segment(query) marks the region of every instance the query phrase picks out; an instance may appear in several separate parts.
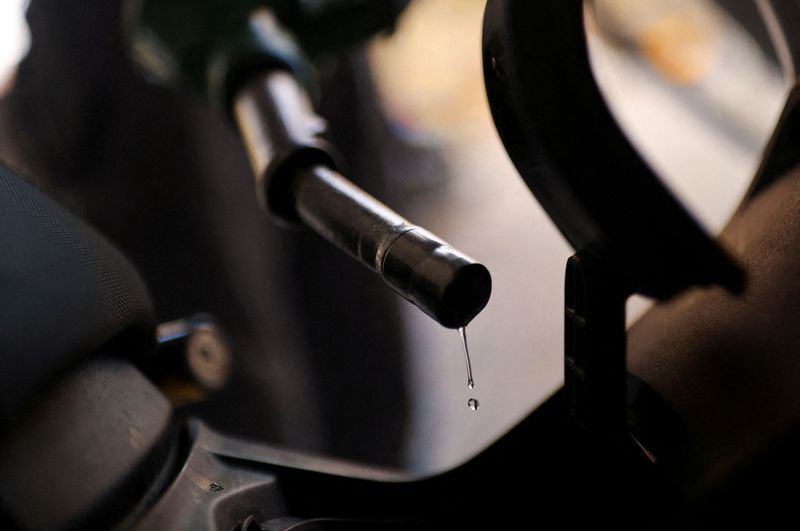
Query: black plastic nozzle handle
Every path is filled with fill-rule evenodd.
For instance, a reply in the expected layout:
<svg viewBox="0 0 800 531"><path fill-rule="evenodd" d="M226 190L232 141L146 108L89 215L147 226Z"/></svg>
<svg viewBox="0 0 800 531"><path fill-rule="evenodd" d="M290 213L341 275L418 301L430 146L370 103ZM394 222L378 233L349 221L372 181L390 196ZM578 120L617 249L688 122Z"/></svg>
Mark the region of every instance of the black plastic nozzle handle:
<svg viewBox="0 0 800 531"><path fill-rule="evenodd" d="M337 173L323 166L314 166L295 175L293 181L294 198L297 211L303 222L325 238L377 273L392 289L448 329L463 327L487 305L491 292L491 277L488 269L427 231L410 223Z"/></svg>
<svg viewBox="0 0 800 531"><path fill-rule="evenodd" d="M284 222L293 223L301 222L377 273L390 287L445 327L456 328L464 326L486 306L491 292L491 278L487 268L454 249L437 237L407 221L333 170L337 157L332 147L321 138L326 124L314 112L302 87L289 72L270 71L252 80L238 92L233 109L237 124L249 153L259 193L271 212Z"/></svg>

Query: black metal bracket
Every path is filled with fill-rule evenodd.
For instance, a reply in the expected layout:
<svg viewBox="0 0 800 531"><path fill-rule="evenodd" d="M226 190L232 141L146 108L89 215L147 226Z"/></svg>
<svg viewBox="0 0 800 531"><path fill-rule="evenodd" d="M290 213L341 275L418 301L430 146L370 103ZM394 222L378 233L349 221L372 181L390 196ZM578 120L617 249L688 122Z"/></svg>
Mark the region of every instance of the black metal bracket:
<svg viewBox="0 0 800 531"><path fill-rule="evenodd" d="M625 284L600 256L590 251L582 251L569 258L566 268L565 297L565 393L571 413L581 426L594 435L613 440L626 432L626 349L625 304L630 293Z"/></svg>

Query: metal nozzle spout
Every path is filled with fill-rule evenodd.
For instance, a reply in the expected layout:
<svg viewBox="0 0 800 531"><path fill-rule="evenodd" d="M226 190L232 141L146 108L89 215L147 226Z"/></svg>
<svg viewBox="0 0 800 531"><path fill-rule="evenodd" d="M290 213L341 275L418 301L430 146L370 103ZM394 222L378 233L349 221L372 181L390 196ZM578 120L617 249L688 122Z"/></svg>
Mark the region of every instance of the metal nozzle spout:
<svg viewBox="0 0 800 531"><path fill-rule="evenodd" d="M325 124L313 111L307 96L297 81L287 72L271 71L245 85L235 99L234 114L251 158L259 192L271 212L285 222L301 222L375 272L394 290L445 327L456 328L464 326L486 306L491 292L491 277L487 269L428 232L412 224L334 171L336 157L329 146L320 138Z"/></svg>
<svg viewBox="0 0 800 531"><path fill-rule="evenodd" d="M488 269L427 231L408 222L390 209L352 184L339 174L323 166L316 166L295 175L293 185L295 204L299 216L304 223L378 274L396 292L414 304L444 327L457 328L464 326L487 305L491 292L491 276Z"/></svg>

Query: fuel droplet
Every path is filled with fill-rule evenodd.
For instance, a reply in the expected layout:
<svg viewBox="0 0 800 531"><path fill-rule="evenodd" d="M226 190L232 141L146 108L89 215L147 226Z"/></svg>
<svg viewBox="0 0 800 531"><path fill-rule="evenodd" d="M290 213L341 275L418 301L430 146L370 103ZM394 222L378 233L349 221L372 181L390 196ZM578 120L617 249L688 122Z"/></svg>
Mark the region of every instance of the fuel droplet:
<svg viewBox="0 0 800 531"><path fill-rule="evenodd" d="M468 405L469 409L473 411L477 411L479 409L480 405L478 400L474 398L470 398L468 401Z"/></svg>
<svg viewBox="0 0 800 531"><path fill-rule="evenodd" d="M472 373L471 364L467 340L466 335L466 327L460 327L458 330L460 335L465 358L467 377L467 386L469 389L473 389L475 385Z"/></svg>

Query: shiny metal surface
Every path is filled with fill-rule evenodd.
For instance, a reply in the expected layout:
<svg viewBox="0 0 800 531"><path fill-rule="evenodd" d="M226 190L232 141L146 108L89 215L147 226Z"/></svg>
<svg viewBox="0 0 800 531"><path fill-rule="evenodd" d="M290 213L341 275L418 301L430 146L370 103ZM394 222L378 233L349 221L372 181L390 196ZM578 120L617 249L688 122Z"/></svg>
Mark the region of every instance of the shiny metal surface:
<svg viewBox="0 0 800 531"><path fill-rule="evenodd" d="M404 470L388 467L372 466L341 459L320 456L278 447L258 442L232 437L218 433L200 421L194 420L191 426L198 444L208 451L220 457L247 460L253 462L350 478L393 483L400 483L422 479L424 475L411 473Z"/></svg>
<svg viewBox="0 0 800 531"><path fill-rule="evenodd" d="M157 529L179 529L205 531L220 531L233 529L253 515L261 520L283 515L286 510L274 475L251 467L240 466L220 458L208 449L204 443L205 430L199 429L190 434L190 448L178 475L143 518L137 521L133 529L142 531Z"/></svg>

